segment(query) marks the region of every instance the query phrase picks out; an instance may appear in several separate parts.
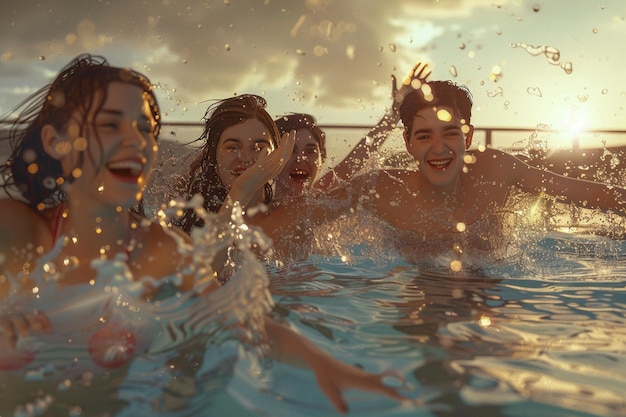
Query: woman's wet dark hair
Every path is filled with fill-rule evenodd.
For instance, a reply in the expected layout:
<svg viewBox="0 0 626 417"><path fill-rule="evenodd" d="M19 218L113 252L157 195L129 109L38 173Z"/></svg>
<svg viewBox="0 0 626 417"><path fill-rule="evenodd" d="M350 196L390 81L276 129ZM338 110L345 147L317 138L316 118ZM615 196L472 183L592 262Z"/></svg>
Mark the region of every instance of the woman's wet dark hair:
<svg viewBox="0 0 626 417"><path fill-rule="evenodd" d="M326 156L326 134L317 126L317 122L314 116L304 113L291 113L280 117L275 120L277 126L281 135L290 131L304 129L309 130L314 139L318 142L321 154L322 160L325 160Z"/></svg>
<svg viewBox="0 0 626 417"><path fill-rule="evenodd" d="M411 132L414 118L417 112L426 107L441 106L447 106L452 108L457 116L464 120L465 124L470 124L472 104L472 96L469 90L464 85L458 85L451 81L429 81L427 84L430 89L430 94L424 94L428 89L422 88L411 91L404 99L400 107L400 116L406 131Z"/></svg>
<svg viewBox="0 0 626 417"><path fill-rule="evenodd" d="M278 147L278 142L280 134L274 121L266 109L267 103L263 97L251 94L245 94L218 101L210 106L204 115L205 127L201 136L192 142L203 142L201 150L190 166L189 172L176 188L179 193L190 197L199 193L204 199L204 208L211 212L218 212L225 200L229 190L221 181L217 167L217 149L221 135L227 128L255 118L261 121L269 131L274 148ZM187 209L182 216L173 223L189 234L195 226L202 226L203 222L192 209ZM266 183L264 187L264 201L267 205L273 197L273 189L271 183Z"/></svg>
<svg viewBox="0 0 626 417"><path fill-rule="evenodd" d="M110 66L104 57L81 53L62 69L52 83L42 88L22 102L13 113L19 115L14 119L5 118L2 123L10 126L9 130L2 133L1 139L10 141L11 153L7 161L0 166L1 186L10 197L23 199L32 208L41 210L67 200L61 184L73 182L73 177L64 175L60 162L48 154L44 149L41 137L42 128L46 125L51 125L60 132L68 128L72 115L77 111L84 116L80 122L78 135L82 137L86 135L91 123L86 116L92 112L98 113L105 101L109 85L114 82L121 82L138 86L145 91L148 98L152 115L156 122L155 137L158 137L161 122L159 106L153 91L153 87L148 78L134 70ZM81 167L85 157L93 158L92 152L81 152L76 168Z"/></svg>

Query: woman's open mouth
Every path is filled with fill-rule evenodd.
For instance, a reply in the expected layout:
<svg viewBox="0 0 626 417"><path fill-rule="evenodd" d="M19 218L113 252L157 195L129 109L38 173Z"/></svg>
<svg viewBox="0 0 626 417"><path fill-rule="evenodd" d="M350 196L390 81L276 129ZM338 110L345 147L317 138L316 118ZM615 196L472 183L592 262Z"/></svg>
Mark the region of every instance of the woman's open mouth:
<svg viewBox="0 0 626 417"><path fill-rule="evenodd" d="M289 176L292 180L296 181L300 181L302 182L307 181L310 177L310 173L307 171L302 169L296 168L290 172Z"/></svg>
<svg viewBox="0 0 626 417"><path fill-rule="evenodd" d="M106 167L113 175L122 180L128 182L132 182L136 181L143 174L144 164L140 160L136 160L123 160L111 162L106 165Z"/></svg>

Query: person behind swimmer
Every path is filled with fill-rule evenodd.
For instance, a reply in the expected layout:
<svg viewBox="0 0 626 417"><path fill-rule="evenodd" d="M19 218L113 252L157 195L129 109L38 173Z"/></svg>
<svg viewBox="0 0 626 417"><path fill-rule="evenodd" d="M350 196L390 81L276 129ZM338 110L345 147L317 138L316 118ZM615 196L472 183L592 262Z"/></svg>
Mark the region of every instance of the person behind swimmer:
<svg viewBox="0 0 626 417"><path fill-rule="evenodd" d="M203 207L210 212L219 212L222 207L233 184L259 157L278 148L280 134L272 118L266 109L267 102L263 97L251 94L244 94L221 100L208 107L204 117L205 127L200 137L193 142L202 142L202 146L196 157L191 163L187 174L181 178L175 187L174 192L186 198L196 195L202 196L204 200ZM260 203L269 204L275 194L271 179L257 190L249 200L250 206ZM202 225L202 221L192 209L187 209L175 224L189 234L193 228Z"/></svg>
<svg viewBox="0 0 626 417"><path fill-rule="evenodd" d="M276 186L275 191L278 199L293 197L312 187L326 158L326 134L317 124L315 117L309 114L301 113L293 113L279 117L275 121L281 135L296 130L296 140L292 155L281 172L275 179Z"/></svg>

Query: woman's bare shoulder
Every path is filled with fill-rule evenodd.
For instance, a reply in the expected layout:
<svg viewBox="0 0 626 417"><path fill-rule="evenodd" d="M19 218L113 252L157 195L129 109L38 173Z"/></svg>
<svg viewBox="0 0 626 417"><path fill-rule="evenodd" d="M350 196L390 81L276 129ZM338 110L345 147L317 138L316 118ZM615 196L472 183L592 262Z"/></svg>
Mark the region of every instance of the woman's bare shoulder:
<svg viewBox="0 0 626 417"><path fill-rule="evenodd" d="M37 212L21 201L8 199L0 201L0 256L3 260L0 270L16 274L20 271L41 253L51 250L52 244L52 232L50 224L42 213Z"/></svg>
<svg viewBox="0 0 626 417"><path fill-rule="evenodd" d="M19 246L19 241L24 240L31 240L42 233L49 234L50 226L43 214L35 211L22 201L11 199L0 199L0 240L3 246L8 243L13 243Z"/></svg>

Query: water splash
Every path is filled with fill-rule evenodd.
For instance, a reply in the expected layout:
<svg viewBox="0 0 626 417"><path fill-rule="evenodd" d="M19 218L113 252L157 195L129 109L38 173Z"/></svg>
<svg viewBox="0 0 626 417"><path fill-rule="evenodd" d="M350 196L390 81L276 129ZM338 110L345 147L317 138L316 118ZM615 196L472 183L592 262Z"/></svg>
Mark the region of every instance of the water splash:
<svg viewBox="0 0 626 417"><path fill-rule="evenodd" d="M544 55L549 63L553 65L559 66L563 69L566 74L571 74L573 71L573 65L570 61L564 62L560 62L560 52L557 48L550 46L535 46L524 43L513 43L509 46L512 48L523 48L526 52L532 56L537 56Z"/></svg>
<svg viewBox="0 0 626 417"><path fill-rule="evenodd" d="M194 231L190 245L178 233L166 226L177 211L186 204L200 205L201 200L193 199L190 203L174 203L161 212L158 220L178 243L179 252L187 254L192 261L180 274L163 277L134 277L128 267L126 254L119 254L113 259L99 259L92 261L89 267L97 271L97 277L85 284L66 284L63 274L88 265L73 264L63 265L61 248L71 240L59 239L53 250L42 258L29 277L28 292L17 283L24 282L22 277L9 277L9 294L0 303L0 314L22 314L45 313L51 322L53 331L49 333L33 331L30 337L19 339L16 349L0 348L0 365L3 371L17 374L15 387L0 394L0 403L16 412L31 407L30 381L45 383L51 388L41 391L58 407L60 403L75 406L84 405L84 387L78 383L86 375L93 375L90 396L107 399L118 390L117 385L122 381L137 388L147 403L164 403L163 396L174 390L174 382L183 379L180 368L187 366L186 376L196 383L216 380L211 366L221 366L228 362L231 369L240 347L258 360L263 360L268 345L264 330L265 317L273 305L268 289L266 270L249 248L254 245L262 249L268 247L268 242L258 231L248 228L243 222L241 209L236 207L227 223L213 214L201 213L206 225ZM208 346L224 346L221 363L203 359ZM183 293L177 290L182 274L190 274L195 280L195 290ZM214 271L214 259L228 248L232 248L222 270ZM145 287L158 288L152 301L148 302L141 296ZM220 288L215 279L226 273L228 278ZM117 404L103 404L103 410L116 410ZM190 360L186 349L191 349L199 359ZM194 394L181 389L182 400ZM228 371L219 371L221 380L228 377ZM115 378L106 378L109 372L115 372ZM138 362L145 367L135 371Z"/></svg>

